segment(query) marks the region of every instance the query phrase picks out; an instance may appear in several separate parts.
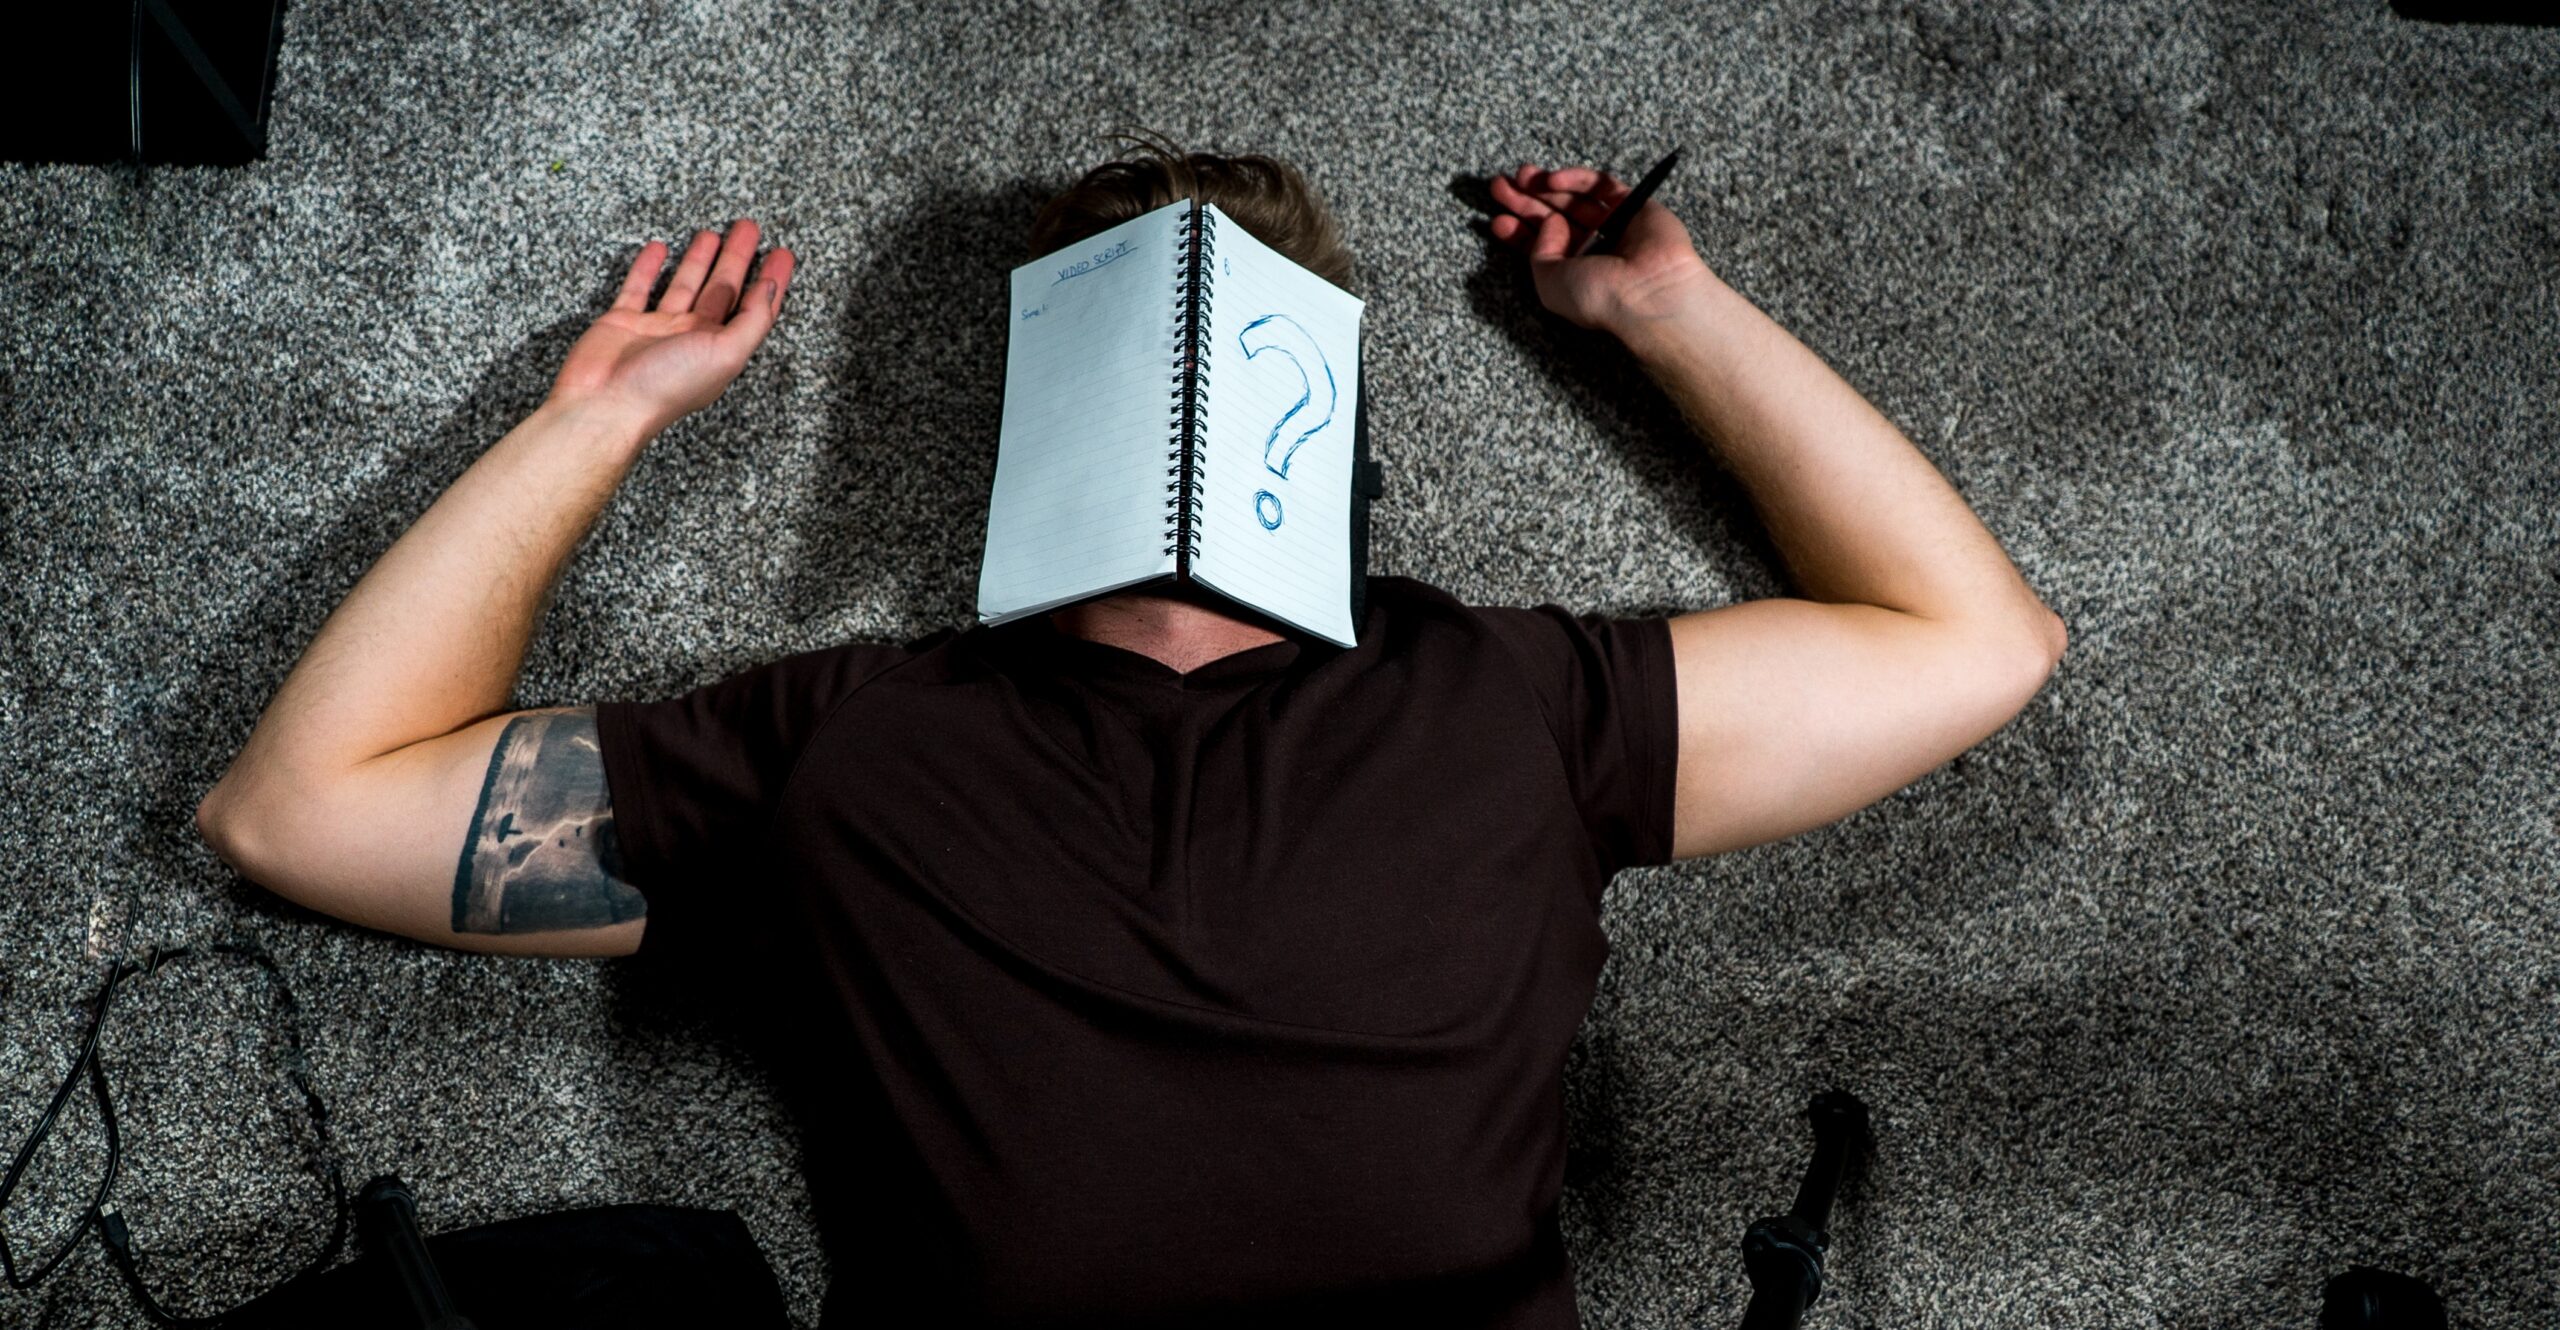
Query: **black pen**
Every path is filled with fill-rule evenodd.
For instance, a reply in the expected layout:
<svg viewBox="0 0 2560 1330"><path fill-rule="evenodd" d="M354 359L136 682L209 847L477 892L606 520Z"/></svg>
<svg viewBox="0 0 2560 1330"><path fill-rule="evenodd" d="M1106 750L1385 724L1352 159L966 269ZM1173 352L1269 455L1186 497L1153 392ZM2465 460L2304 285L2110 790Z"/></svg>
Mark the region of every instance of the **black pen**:
<svg viewBox="0 0 2560 1330"><path fill-rule="evenodd" d="M1620 202L1568 257L1582 257L1606 252L1615 245L1640 209L1661 184L1680 155L1680 149L1676 148L1651 168L1625 199Z"/></svg>

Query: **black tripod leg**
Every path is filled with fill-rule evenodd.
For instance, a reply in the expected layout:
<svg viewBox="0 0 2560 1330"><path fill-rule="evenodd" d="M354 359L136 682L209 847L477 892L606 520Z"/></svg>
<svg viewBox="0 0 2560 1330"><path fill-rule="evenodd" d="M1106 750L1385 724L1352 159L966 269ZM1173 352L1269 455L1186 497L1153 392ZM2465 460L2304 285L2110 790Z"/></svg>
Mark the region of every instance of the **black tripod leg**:
<svg viewBox="0 0 2560 1330"><path fill-rule="evenodd" d="M2447 1318L2443 1302L2430 1286L2414 1277L2356 1264L2326 1284L2320 1330L2446 1330Z"/></svg>
<svg viewBox="0 0 2560 1330"><path fill-rule="evenodd" d="M1796 1330L1804 1313L1821 1295L1830 1213L1849 1162L1864 1155L1870 1143L1870 1120L1865 1105L1848 1092L1835 1090L1816 1096L1807 1110L1815 1136L1815 1151L1790 1212L1760 1219L1749 1227L1743 1241L1744 1265L1754 1291L1742 1321L1743 1330Z"/></svg>
<svg viewBox="0 0 2560 1330"><path fill-rule="evenodd" d="M388 1265L419 1330L473 1330L473 1323L460 1312L449 1294L416 1226L414 1194L399 1178L386 1174L371 1179L358 1195L356 1222L367 1247Z"/></svg>

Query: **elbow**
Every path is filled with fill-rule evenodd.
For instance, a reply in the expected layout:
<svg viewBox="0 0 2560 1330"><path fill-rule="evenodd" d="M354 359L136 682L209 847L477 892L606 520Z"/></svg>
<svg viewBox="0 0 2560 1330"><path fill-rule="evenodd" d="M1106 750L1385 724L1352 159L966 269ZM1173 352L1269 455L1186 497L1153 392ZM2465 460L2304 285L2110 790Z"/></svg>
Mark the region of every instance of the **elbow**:
<svg viewBox="0 0 2560 1330"><path fill-rule="evenodd" d="M250 832L239 809L237 793L227 775L207 793L195 810L194 823L198 836L222 861L244 877L249 876L247 868Z"/></svg>
<svg viewBox="0 0 2560 1330"><path fill-rule="evenodd" d="M1967 649L2002 673L2014 667L2030 674L2039 687L2058 665L2067 647L2067 633L2062 617L2031 597L2022 607L2005 607L1998 612L1959 619L1944 616L1936 621L1954 624Z"/></svg>
<svg viewBox="0 0 2560 1330"><path fill-rule="evenodd" d="M2048 612L2039 619L2029 645L2024 649L2022 663L2024 695L2019 704L2022 708L2043 690L2058 666L2067 645L2067 633L2059 617Z"/></svg>
<svg viewBox="0 0 2560 1330"><path fill-rule="evenodd" d="M2014 677L2018 682L2013 685L2021 707L2041 691L2057 667L2067 645L2067 634L2060 618L2046 610L2033 616L2023 637L2014 632L2006 637L2007 645L2003 650L2004 656L2018 672Z"/></svg>
<svg viewBox="0 0 2560 1330"><path fill-rule="evenodd" d="M2066 650L2068 637L2066 627L2060 616L2047 609L2041 615L2037 624L2043 669L2048 675L2058 664Z"/></svg>

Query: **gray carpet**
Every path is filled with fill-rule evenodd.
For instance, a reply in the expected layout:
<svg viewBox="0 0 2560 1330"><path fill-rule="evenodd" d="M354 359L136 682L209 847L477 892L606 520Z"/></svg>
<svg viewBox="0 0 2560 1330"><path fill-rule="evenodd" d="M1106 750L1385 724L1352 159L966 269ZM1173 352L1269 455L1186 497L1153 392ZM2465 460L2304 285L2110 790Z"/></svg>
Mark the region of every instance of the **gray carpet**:
<svg viewBox="0 0 2560 1330"><path fill-rule="evenodd" d="M522 706L666 695L796 649L921 634L969 615L1001 393L1003 278L1033 211L1123 119L1304 163L1340 213L1363 270L1376 448L1388 474L1373 563L1480 601L1650 614L1786 592L1746 502L1621 354L1546 323L1471 222L1476 178L1530 158L1640 168L1674 143L1688 154L1664 192L1718 269L1856 382L1954 481L2073 632L2069 657L2027 712L1973 752L1848 820L1781 844L1617 880L1606 902L1616 952L1572 1067L1568 1234L1592 1326L1731 1325L1742 1309L1741 1230L1791 1197L1811 1093L1841 1085L1874 1106L1879 1153L1839 1216L1823 1326L2312 1326L2325 1279L2360 1261L2432 1280L2462 1326L2523 1330L2560 1320L2560 793L2555 793L2560 274L2560 31L2414 24L2371 2L2279 21L2266 6L2138 3L2042 11L1796 0L1764 10L1588 4L1392 16L1363 5L1118 6L981 18L950 8L726 5L293 6L269 160L242 170L0 167L5 602L0 1124L14 1143L65 1063L99 956L243 932L265 940L290 977L350 1183L393 1168L417 1185L430 1231L562 1206L638 1200L737 1208L768 1251L804 1324L824 1287L791 1133L759 1073L703 1022L602 965L447 954L303 913L236 879L194 838L188 814L338 598L437 493L530 407L640 241L752 214L804 264L781 328L724 401L656 442L569 571L523 675ZM129 992L104 1040L126 1117L121 1201L167 1298L203 1311L295 1268L326 1219L262 991L239 965L180 963ZM141 1325L94 1247L37 1293L0 1292L5 1325ZM96 1126L79 1116L44 1168L95 1167ZM69 1190L53 1182L7 1222L22 1249Z"/></svg>

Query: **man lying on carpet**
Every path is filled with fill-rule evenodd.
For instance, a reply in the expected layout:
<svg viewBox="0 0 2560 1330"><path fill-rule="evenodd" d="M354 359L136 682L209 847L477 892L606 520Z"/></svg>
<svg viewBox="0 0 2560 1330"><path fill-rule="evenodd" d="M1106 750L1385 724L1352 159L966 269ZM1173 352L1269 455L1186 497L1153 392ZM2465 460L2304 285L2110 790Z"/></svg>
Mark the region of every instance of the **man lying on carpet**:
<svg viewBox="0 0 2560 1330"><path fill-rule="evenodd" d="M197 815L205 839L245 876L321 912L440 945L492 953L669 959L776 1051L803 1133L835 1263L826 1323L1576 1325L1558 1213L1565 1145L1561 1071L1607 952L1598 909L1614 872L1757 845L1830 823L1904 786L2000 729L2042 687L2065 631L1932 463L1821 360L1712 274L1667 206L1646 202L1613 254L1564 257L1628 187L1591 169L1528 166L1494 184L1493 235L1524 256L1546 308L1623 341L1748 490L1803 593L1661 618L1468 605L1416 579L1373 578L1352 649L1197 598L1123 593L1007 624L802 652L668 700L507 711L529 635L564 563L652 437L721 394L774 326L796 263L747 220L695 235L653 304L665 250L644 245L612 306L570 351L549 399L466 471L388 550L327 621ZM1267 243L1346 288L1352 263L1324 206L1294 169L1270 160L1149 148L1090 172L1034 219L1028 250L1041 255L1186 196L1214 203Z"/></svg>

